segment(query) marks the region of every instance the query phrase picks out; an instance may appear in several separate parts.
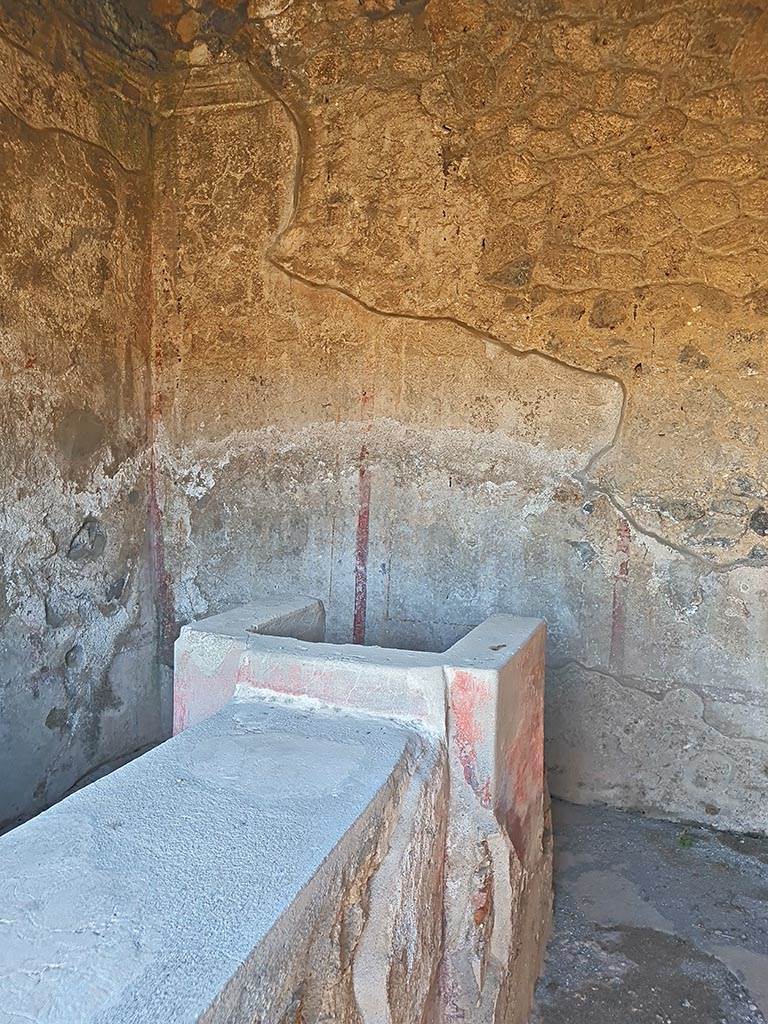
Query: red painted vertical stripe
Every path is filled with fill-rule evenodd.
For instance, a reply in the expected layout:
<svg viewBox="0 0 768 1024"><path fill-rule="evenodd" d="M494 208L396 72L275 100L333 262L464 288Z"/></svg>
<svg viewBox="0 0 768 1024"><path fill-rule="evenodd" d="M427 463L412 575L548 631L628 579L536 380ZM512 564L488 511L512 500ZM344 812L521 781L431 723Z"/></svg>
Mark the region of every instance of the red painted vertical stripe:
<svg viewBox="0 0 768 1024"><path fill-rule="evenodd" d="M368 449L363 443L359 456L358 487L358 512L356 533L354 595L353 643L363 644L365 639L367 600L368 566L370 522L371 478L368 463Z"/></svg>
<svg viewBox="0 0 768 1024"><path fill-rule="evenodd" d="M623 666L624 656L626 617L626 586L629 574L630 540L630 527L625 519L619 521L617 547L618 566L614 580L612 614L611 642L610 651L610 666L619 668Z"/></svg>

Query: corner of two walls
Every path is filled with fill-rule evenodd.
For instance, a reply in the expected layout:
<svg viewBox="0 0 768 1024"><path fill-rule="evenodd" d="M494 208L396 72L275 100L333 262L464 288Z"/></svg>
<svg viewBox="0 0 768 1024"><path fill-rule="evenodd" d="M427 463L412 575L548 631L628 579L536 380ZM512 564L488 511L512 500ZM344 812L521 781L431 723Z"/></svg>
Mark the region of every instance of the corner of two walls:
<svg viewBox="0 0 768 1024"><path fill-rule="evenodd" d="M254 14L233 34L231 48L214 60L202 38L189 39L186 66L171 74L156 136L155 329L162 366L157 451L162 483L164 558L175 618L184 622L247 600L264 587L315 594L326 602L329 638L440 650L493 610L541 616L549 622L547 752L552 791L570 800L611 804L727 828L767 830L768 704L765 675L768 504L764 343L768 189L761 54L767 20L756 11L604 9L571 16L564 3L536 13L439 0L401 10L372 2ZM193 20L204 33L205 13L179 17L179 32Z"/></svg>

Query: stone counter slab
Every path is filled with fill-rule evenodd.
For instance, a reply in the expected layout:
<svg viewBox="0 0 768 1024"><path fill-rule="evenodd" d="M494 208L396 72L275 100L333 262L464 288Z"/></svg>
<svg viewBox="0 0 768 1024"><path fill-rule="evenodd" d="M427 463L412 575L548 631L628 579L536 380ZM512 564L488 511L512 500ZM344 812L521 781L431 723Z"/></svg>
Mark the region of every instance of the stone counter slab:
<svg viewBox="0 0 768 1024"><path fill-rule="evenodd" d="M3 1024L127 1024L138 1021L195 1022L308 886L329 857L344 860L343 837L370 813L369 833L381 824L370 808L398 771L413 734L390 722L237 697L209 720L87 788L5 837L0 845L0 1020ZM342 900L337 870L323 900Z"/></svg>

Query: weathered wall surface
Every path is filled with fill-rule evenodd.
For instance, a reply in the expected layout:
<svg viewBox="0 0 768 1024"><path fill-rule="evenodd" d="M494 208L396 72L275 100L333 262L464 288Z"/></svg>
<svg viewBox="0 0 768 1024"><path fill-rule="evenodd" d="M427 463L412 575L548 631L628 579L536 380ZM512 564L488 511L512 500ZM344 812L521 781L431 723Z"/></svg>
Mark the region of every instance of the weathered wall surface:
<svg viewBox="0 0 768 1024"><path fill-rule="evenodd" d="M764 789L768 780L767 644L768 484L765 354L768 266L767 13L741 3L556 2L545 5L446 1L231 5L158 5L177 50L156 132L157 210L153 237L160 460L163 467L167 626L241 602L266 585L318 594L328 603L330 636L378 643L441 647L494 609L545 617L549 625L549 768L555 794L707 820L724 827L767 828Z"/></svg>
<svg viewBox="0 0 768 1024"><path fill-rule="evenodd" d="M543 4L375 0L282 4L204 0L133 0L117 6L65 0L66 18L6 0L2 46L3 175L2 344L4 400L2 583L5 819L58 797L84 771L158 734L162 688L152 678L151 563L168 691L171 645L178 623L243 602L266 587L317 594L327 602L330 638L440 648L495 609L546 617L549 627L548 760L553 791L572 800L599 800L736 827L768 828L763 792L768 778L767 642L768 488L765 344L768 309L768 84L768 14L758 5L697 0L677 5L611 0ZM141 61L159 76L153 138L117 55ZM151 226L148 209L150 149L154 167ZM102 36L94 48L82 25Z"/></svg>
<svg viewBox="0 0 768 1024"><path fill-rule="evenodd" d="M160 707L152 672L155 631L147 540L147 359L148 127L126 74L74 24L38 5L5 3L0 18L0 470L0 829L58 799L84 775L160 737Z"/></svg>

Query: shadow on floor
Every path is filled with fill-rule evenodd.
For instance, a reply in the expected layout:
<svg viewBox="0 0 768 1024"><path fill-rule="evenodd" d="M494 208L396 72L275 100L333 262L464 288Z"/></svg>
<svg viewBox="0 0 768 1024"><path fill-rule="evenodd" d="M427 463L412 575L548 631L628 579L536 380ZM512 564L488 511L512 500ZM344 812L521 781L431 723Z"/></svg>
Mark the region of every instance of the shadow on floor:
<svg viewBox="0 0 768 1024"><path fill-rule="evenodd" d="M707 828L676 825L608 809L579 807L554 801L555 861L555 922L530 1024L765 1024L768 1019L768 840L719 833Z"/></svg>

